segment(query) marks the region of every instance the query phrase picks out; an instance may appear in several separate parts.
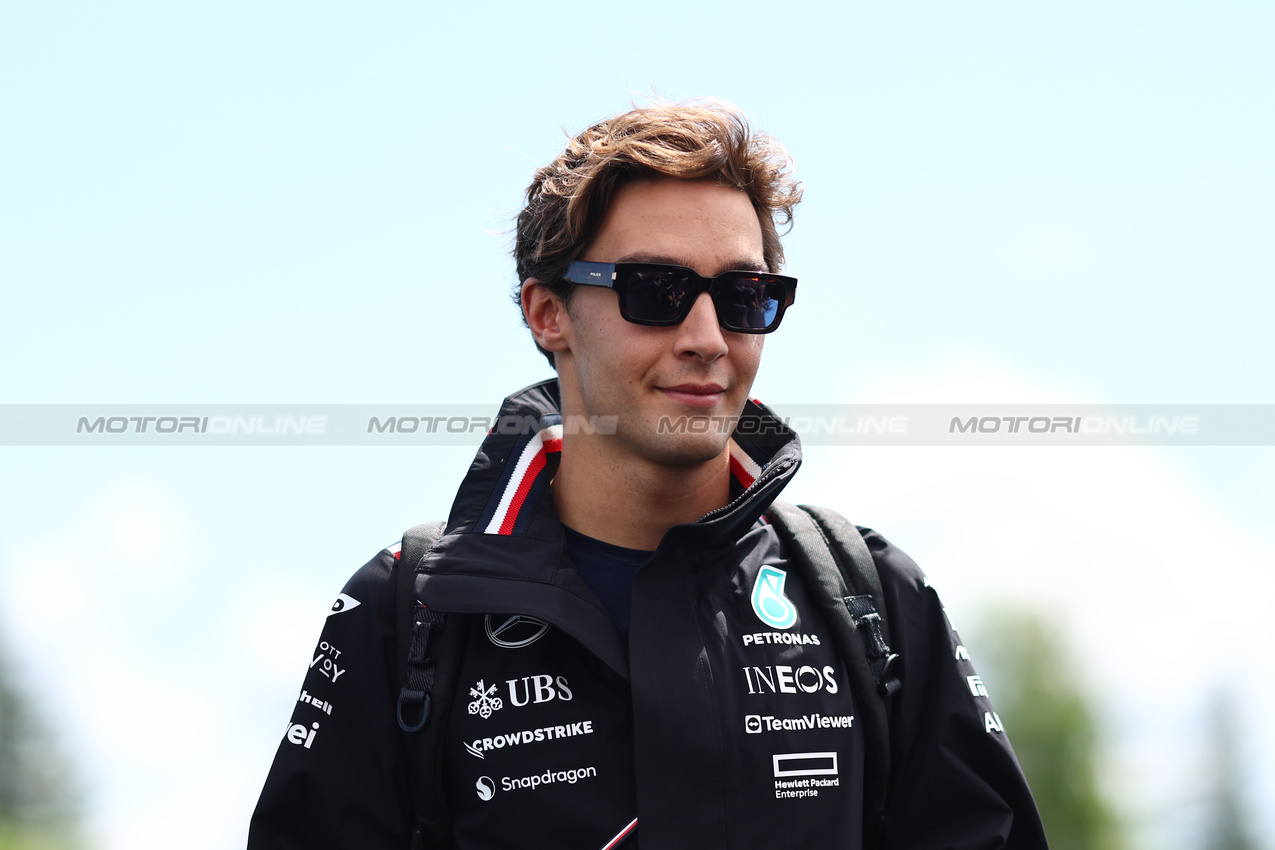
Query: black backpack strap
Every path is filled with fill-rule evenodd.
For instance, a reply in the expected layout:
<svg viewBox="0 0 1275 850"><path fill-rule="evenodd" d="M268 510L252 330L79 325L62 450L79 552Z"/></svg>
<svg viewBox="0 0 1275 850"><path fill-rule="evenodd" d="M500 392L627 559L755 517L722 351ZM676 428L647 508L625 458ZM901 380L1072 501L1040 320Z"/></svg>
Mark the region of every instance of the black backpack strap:
<svg viewBox="0 0 1275 850"><path fill-rule="evenodd" d="M803 505L799 508L813 518L818 529L822 532L853 595L844 600L862 635L869 638L868 657L875 684L883 697L889 697L901 687L899 656L890 652L890 632L887 617L887 607L880 578L870 551L855 525L837 512L819 506ZM847 571L845 561L853 566Z"/></svg>
<svg viewBox="0 0 1275 850"><path fill-rule="evenodd" d="M865 775L864 828L869 847L881 825L890 770L890 744L887 699L901 687L899 656L890 653L884 596L873 557L854 524L830 510L775 501L768 515L785 541L792 545L793 553L811 591L831 625L838 650L844 660L858 712L862 714L865 731Z"/></svg>
<svg viewBox="0 0 1275 850"><path fill-rule="evenodd" d="M403 536L396 582L396 634L399 658L407 659L400 672L401 688L397 706L398 725L405 732L416 732L427 724L430 715L435 671L433 659L427 655L431 636L442 629L446 615L433 613L417 602L415 595L415 581L416 569L428 548L442 533L444 523L436 522L411 527Z"/></svg>
<svg viewBox="0 0 1275 850"><path fill-rule="evenodd" d="M416 599L415 578L423 556L442 533L445 524L436 522L413 527L404 534L397 577L396 628L401 688L397 706L397 719L403 734L412 804L417 827L413 839L413 849L443 847L450 845L451 828L442 787L442 738L455 689L463 646L468 630L467 618L453 616L450 628L444 629L448 622L447 615L430 611Z"/></svg>

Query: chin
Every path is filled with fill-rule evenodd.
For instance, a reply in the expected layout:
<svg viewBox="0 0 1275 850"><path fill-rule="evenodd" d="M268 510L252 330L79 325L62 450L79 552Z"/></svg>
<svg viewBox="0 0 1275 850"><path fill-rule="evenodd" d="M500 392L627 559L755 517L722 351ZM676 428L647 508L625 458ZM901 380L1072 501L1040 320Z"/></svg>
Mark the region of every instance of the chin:
<svg viewBox="0 0 1275 850"><path fill-rule="evenodd" d="M657 435L648 453L648 457L655 462L674 467L691 467L717 460L726 451L729 435L711 434Z"/></svg>

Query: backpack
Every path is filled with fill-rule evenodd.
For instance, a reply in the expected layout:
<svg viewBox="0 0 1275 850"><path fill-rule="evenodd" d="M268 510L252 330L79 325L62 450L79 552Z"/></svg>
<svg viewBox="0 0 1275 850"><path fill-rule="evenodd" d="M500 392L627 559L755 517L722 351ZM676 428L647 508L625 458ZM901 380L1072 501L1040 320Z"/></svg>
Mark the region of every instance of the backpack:
<svg viewBox="0 0 1275 850"><path fill-rule="evenodd" d="M831 626L834 641L846 667L852 693L865 729L864 831L866 848L882 827L890 766L889 701L901 686L901 658L890 650L884 593L872 555L857 528L838 513L825 508L774 502L765 514L792 553L808 589ZM401 665L397 720L402 731L413 807L418 826L412 848L448 847L452 836L442 784L442 739L446 720L429 723L436 711L446 715L454 695L468 629L461 615L453 615L452 628L444 628L448 615L430 611L414 599L414 579L424 554L442 533L445 524L437 522L412 527L404 534L397 577L396 634Z"/></svg>

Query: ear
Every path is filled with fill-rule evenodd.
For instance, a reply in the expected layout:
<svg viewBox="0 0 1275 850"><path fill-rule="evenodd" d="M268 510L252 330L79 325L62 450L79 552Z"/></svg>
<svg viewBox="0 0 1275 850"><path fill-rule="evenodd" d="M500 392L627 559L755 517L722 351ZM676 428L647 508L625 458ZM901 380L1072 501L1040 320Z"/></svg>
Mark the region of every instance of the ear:
<svg viewBox="0 0 1275 850"><path fill-rule="evenodd" d="M562 299L536 278L530 278L523 282L520 299L524 316L535 340L544 349L551 352L560 352L568 349L568 332L570 320Z"/></svg>

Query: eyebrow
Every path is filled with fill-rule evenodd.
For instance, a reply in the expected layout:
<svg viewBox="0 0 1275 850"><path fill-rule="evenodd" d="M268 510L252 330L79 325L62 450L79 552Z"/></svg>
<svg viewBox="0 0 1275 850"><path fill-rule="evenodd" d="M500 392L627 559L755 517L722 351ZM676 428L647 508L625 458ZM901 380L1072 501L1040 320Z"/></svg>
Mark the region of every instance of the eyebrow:
<svg viewBox="0 0 1275 850"><path fill-rule="evenodd" d="M689 264L683 260L665 255L641 252L634 252L623 256L616 260L615 263L655 263L690 268ZM766 265L764 261L754 257L749 259L735 259L718 271L722 272L735 270L740 271L766 271Z"/></svg>

